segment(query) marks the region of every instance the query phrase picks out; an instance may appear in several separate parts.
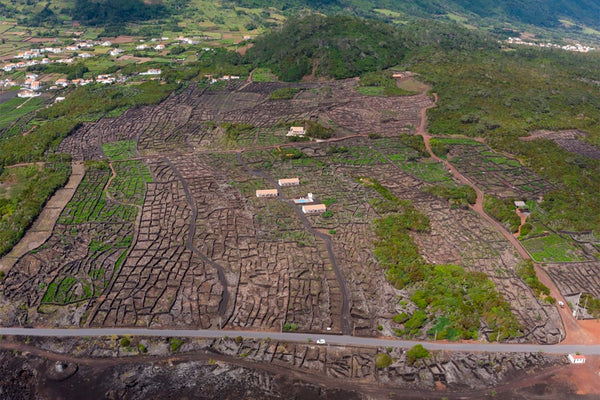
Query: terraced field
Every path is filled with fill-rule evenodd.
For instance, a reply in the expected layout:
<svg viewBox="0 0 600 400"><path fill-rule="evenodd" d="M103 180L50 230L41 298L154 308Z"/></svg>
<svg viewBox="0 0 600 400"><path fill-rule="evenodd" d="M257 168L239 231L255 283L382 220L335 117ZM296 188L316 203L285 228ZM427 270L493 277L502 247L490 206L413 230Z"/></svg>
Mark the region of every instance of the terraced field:
<svg viewBox="0 0 600 400"><path fill-rule="evenodd" d="M49 241L20 259L1 283L5 296L0 319L14 324L20 320L56 326L126 326L218 328L222 327L372 335L406 333L415 338L428 337L435 321L425 320L418 328L408 329L400 316L418 313L412 290L391 284L377 260L373 221L388 214L389 196L412 204L430 220L430 232L410 232L424 260L434 264L459 264L471 273L484 273L503 296L521 328L510 340L555 343L565 335L556 309L538 299L513 270L521 260L507 240L469 208L457 208L427 191L434 185L457 185L447 168L429 157L422 142L408 138L420 124L424 108L434 104L426 94L388 98L359 95L354 80L325 83L234 82L220 89L192 85L156 106L132 109L119 116L84 125L62 142L59 149L86 163L86 174L73 198L64 209ZM477 143L449 143L447 157L491 194L537 194L549 186L516 161L490 152L487 146ZM285 136L290 125L312 121L332 130L332 137L323 141L291 141ZM307 197L310 192L314 203L326 205L326 211L308 215L292 200ZM284 87L294 88L292 99L272 100L271 93ZM256 189L278 189L277 198L256 197ZM299 177L298 186L279 186L278 179ZM483 324L477 334L483 338L495 330ZM381 188L364 185L364 179L380 182Z"/></svg>

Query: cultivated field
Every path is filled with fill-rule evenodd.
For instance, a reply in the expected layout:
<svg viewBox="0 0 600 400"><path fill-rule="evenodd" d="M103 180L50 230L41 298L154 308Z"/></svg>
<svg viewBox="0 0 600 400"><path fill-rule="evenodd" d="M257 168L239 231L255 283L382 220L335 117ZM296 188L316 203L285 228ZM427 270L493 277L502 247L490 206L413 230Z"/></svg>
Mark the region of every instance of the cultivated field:
<svg viewBox="0 0 600 400"><path fill-rule="evenodd" d="M24 322L57 326L129 326L211 328L217 327L352 333L363 335L393 334L406 328L395 316L416 311L409 290L395 288L387 279L373 252L377 240L372 221L383 216L381 191L361 183L361 178L379 182L400 200L409 200L430 219L431 233L410 233L426 262L437 264L453 263L488 276L508 302L521 327L521 335L513 340L555 343L565 336L557 308L539 300L514 271L521 260L514 248L495 228L468 208L454 207L424 190L432 185L455 183L443 166L400 139L420 125L422 110L434 103L426 94L395 97L361 96L355 89L355 79L326 83L286 84L274 82L232 82L223 88L192 85L156 106L131 109L120 116L84 125L63 141L58 150L86 163L86 174L75 195L63 211L49 241L20 259L1 283L5 298L0 313L3 324ZM549 185L512 159L491 153L485 144L448 142L448 159L487 192L502 196L535 196L549 189ZM285 136L290 125L308 121L330 128L332 137L321 142L309 141L290 142ZM327 205L327 212L307 215L291 200L306 196L312 192L315 203ZM296 89L291 100L270 100L272 91L287 87ZM255 189L279 189L278 197L256 198ZM277 179L296 177L301 181L299 186L279 187ZM426 337L428 325L413 331L411 337ZM491 333L485 326L479 335Z"/></svg>

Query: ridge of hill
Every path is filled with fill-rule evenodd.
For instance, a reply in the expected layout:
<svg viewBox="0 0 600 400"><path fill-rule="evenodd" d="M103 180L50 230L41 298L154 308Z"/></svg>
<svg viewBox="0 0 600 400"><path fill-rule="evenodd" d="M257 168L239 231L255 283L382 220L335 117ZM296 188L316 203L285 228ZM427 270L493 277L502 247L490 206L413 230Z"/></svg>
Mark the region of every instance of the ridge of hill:
<svg viewBox="0 0 600 400"><path fill-rule="evenodd" d="M90 26L120 26L130 22L159 21L163 24L185 26L189 20L257 33L281 23L279 16L289 17L309 11L331 15L335 14L377 19L396 24L403 24L419 19L451 20L471 29L479 28L510 36L519 36L519 32L526 32L549 40L572 39L600 43L600 2L593 0L420 0L413 1L375 0L225 0L221 1L199 0L134 0L125 2L117 0L49 0L45 2L33 2L25 0L0 0L0 14L5 18L15 19L23 25L52 27L74 21Z"/></svg>

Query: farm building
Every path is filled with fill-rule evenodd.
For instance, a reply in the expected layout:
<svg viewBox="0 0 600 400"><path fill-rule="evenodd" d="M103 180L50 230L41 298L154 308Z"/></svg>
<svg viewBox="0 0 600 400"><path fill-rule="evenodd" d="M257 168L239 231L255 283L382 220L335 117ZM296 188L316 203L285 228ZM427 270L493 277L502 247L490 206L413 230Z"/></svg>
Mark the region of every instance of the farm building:
<svg viewBox="0 0 600 400"><path fill-rule="evenodd" d="M321 213L325 212L327 208L324 204L316 204L314 205L308 205L302 206L302 212L306 214Z"/></svg>
<svg viewBox="0 0 600 400"><path fill-rule="evenodd" d="M291 137L302 137L304 136L306 132L304 128L305 127L296 127L292 126L286 136Z"/></svg>
<svg viewBox="0 0 600 400"><path fill-rule="evenodd" d="M276 189L264 189L262 190L256 190L256 197L277 197L278 195L278 190Z"/></svg>
<svg viewBox="0 0 600 400"><path fill-rule="evenodd" d="M586 361L586 357L583 355L577 355L569 354L568 357L569 361L573 364L584 364Z"/></svg>
<svg viewBox="0 0 600 400"><path fill-rule="evenodd" d="M288 179L280 179L278 180L278 184L283 187L290 186L298 186L300 183L299 178L290 178Z"/></svg>

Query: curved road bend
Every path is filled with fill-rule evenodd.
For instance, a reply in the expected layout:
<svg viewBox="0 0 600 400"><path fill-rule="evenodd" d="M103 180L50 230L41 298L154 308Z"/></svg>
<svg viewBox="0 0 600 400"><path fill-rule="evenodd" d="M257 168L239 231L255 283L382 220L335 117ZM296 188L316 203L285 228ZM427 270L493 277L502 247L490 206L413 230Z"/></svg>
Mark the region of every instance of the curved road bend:
<svg viewBox="0 0 600 400"><path fill-rule="evenodd" d="M533 260L520 241L501 224L485 212L483 208L483 201L484 195L477 185L464 175L448 161L435 155L430 144L431 135L426 131L426 115L427 109L434 107L437 103L438 98L437 94L434 94L434 103L429 107L424 108L421 112L421 121L416 133L423 137L424 142L426 149L434 160L442 163L452 174L458 180L474 189L477 196L476 203L469 207L475 212L488 222L510 242L524 260ZM596 339L591 337L576 321L572 315L568 307L557 307L565 332L566 340L570 336L581 343L597 343ZM538 277L542 283L550 288L552 297L567 303L557 287L544 270L534 261L534 266Z"/></svg>
<svg viewBox="0 0 600 400"><path fill-rule="evenodd" d="M77 328L71 329L23 328L0 328L0 335L15 336L44 337L52 337L56 338L71 337L126 336L167 337L201 338L240 337L248 339L259 339L306 343L313 342L318 339L325 339L327 344L345 346L385 347L409 348L419 343L430 350L460 351L465 352L485 352L530 353L541 352L553 354L565 354L578 352L588 355L600 355L600 345L560 345L512 344L427 342L372 338L340 335L328 335L297 333L265 332L240 331L232 330L187 330L165 329L123 328Z"/></svg>
<svg viewBox="0 0 600 400"><path fill-rule="evenodd" d="M352 332L350 312L350 306L348 298L348 291L334 252L332 242L329 236L318 231L313 228L308 219L301 210L299 206L292 202L292 204L296 213L306 229L324 242L327 248L328 254L339 284L342 298L341 322L342 333L349 336ZM242 157L242 152L238 152L236 155L239 163L245 168L248 173L265 179L277 188L280 200L284 201L289 200L282 196L281 188L277 182L265 172L260 170L251 170Z"/></svg>

